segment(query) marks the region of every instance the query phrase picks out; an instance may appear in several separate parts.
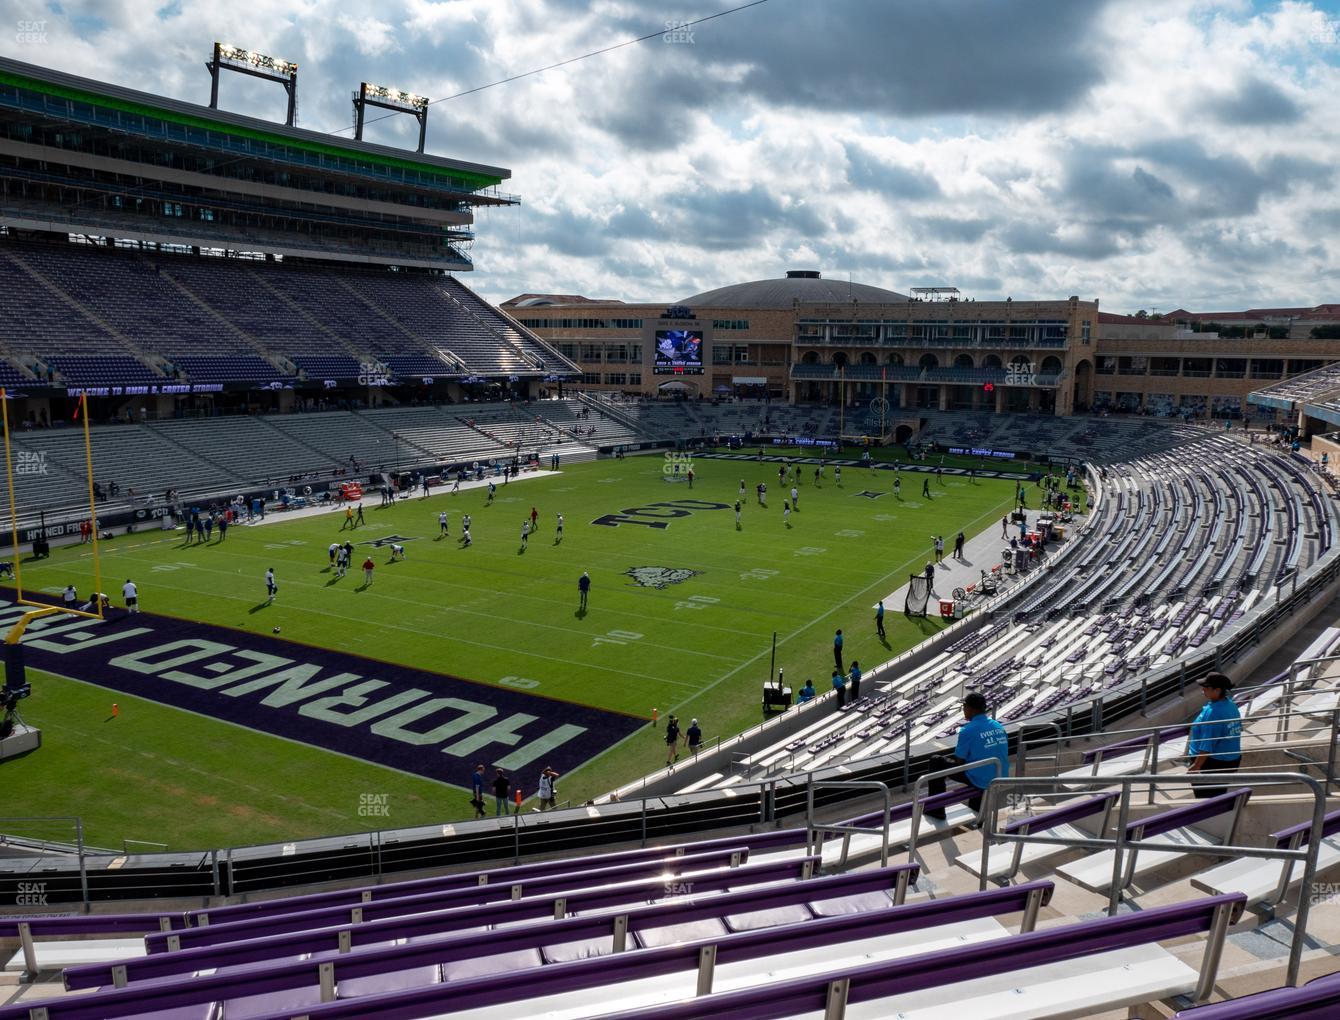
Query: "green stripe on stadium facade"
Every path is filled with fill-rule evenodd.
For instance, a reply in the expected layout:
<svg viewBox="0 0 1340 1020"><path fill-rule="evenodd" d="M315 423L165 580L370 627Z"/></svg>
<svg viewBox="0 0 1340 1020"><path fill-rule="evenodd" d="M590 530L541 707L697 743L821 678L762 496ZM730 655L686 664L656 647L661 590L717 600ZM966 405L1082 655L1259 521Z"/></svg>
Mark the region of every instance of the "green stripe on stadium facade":
<svg viewBox="0 0 1340 1020"><path fill-rule="evenodd" d="M414 161L305 139L297 139L274 133L226 124L203 117L180 113L139 103L118 99L1 70L0 83L137 115L151 117L165 121L349 160L408 170L464 184L475 190L499 186L503 178L459 169L448 169Z"/></svg>

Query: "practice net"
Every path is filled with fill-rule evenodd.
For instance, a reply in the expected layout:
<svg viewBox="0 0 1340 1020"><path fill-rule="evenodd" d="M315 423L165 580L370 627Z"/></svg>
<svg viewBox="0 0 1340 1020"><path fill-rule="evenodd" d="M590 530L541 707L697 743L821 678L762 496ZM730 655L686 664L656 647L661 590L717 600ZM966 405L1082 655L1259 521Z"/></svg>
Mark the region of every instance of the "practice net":
<svg viewBox="0 0 1340 1020"><path fill-rule="evenodd" d="M904 611L905 615L913 617L926 617L930 596L930 582L924 575L918 574L910 577L905 603Z"/></svg>

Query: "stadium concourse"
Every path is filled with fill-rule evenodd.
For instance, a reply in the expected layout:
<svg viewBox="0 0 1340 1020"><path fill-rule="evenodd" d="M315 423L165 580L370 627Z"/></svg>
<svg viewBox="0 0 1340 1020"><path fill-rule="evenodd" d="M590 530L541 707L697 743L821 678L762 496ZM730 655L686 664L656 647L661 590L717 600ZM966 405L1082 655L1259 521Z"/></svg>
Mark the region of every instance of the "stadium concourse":
<svg viewBox="0 0 1340 1020"><path fill-rule="evenodd" d="M368 885L356 869L336 868L338 847L292 844L297 894L192 896L100 904L91 914L0 917L0 936L12 945L10 999L0 1019L96 1017L888 1017L937 1017L966 1011L990 1017L1325 1017L1340 1008L1332 955L1340 949L1340 904L1326 880L1340 865L1340 813L1331 797L1340 715L1340 628L1332 626L1337 586L1334 491L1308 461L1232 434L1199 431L1177 446L1089 467L1090 512L1033 567L1000 575L1000 589L967 617L904 656L867 671L868 693L838 709L830 695L785 713L717 749L584 808L452 825L414 867ZM1011 735L1011 775L992 784L980 813L968 808L968 787L930 794L929 755L953 737L961 694L969 687L984 692ZM1216 667L1232 673L1244 719L1241 774L1223 777L1223 794L1196 797L1184 765L1197 680ZM964 548L974 571L1008 547L995 526Z"/></svg>

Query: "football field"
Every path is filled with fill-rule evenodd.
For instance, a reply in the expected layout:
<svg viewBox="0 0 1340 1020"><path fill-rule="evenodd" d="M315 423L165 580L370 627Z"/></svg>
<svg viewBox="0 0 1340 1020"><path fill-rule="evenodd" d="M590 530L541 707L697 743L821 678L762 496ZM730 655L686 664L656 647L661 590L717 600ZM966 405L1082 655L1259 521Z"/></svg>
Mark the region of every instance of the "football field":
<svg viewBox="0 0 1340 1020"><path fill-rule="evenodd" d="M91 844L119 847L124 838L165 843L173 849L223 846L466 818L473 765L507 764L530 798L544 764L560 767L559 800L578 803L653 768L664 759L664 745L648 726L653 711L698 718L708 743L757 722L774 639L788 685L827 688L834 630L846 633L846 656L870 668L940 628L939 619L909 621L889 603L884 642L875 636L872 607L930 559L931 537L993 528L1012 503L1014 480L902 472L901 497L893 495L894 472L846 466L839 486L829 464L821 488L805 464L797 509L784 521L776 462L696 458L694 485L667 481L668 459L636 457L569 466L499 486L491 504L484 487L404 499L386 509L369 493L365 526L348 529L341 509L229 529L226 540L187 545L184 532L143 531L101 544L103 587L119 608L125 579L137 582L143 614L109 623L54 624L26 639L34 695L21 705L26 721L43 729L44 748L2 767L7 787L25 790L25 814L82 816ZM93 586L91 549L75 545L23 565L24 589L50 598L72 583L83 597ZM328 545L354 543L354 569L339 578L329 563ZM578 578L585 570L592 578L588 609L579 608ZM268 605L264 574L272 566L280 591ZM520 531L535 507L537 531L522 547ZM460 542L464 514L472 516L472 546ZM391 541L404 545L404 561L390 562ZM376 565L369 585L360 567L368 556ZM767 506L758 503L757 484L767 483ZM448 513L449 535L440 534L439 513ZM733 508L745 488L738 528Z"/></svg>

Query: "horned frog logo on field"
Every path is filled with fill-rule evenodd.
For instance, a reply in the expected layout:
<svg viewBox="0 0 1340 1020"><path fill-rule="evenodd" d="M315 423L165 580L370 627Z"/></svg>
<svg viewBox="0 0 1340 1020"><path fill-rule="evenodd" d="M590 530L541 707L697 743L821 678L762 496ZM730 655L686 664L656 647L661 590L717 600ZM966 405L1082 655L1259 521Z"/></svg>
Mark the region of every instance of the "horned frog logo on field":
<svg viewBox="0 0 1340 1020"><path fill-rule="evenodd" d="M658 589L663 589L672 584L679 584L703 572L690 569L648 566L631 568L624 573L631 578L634 585Z"/></svg>

